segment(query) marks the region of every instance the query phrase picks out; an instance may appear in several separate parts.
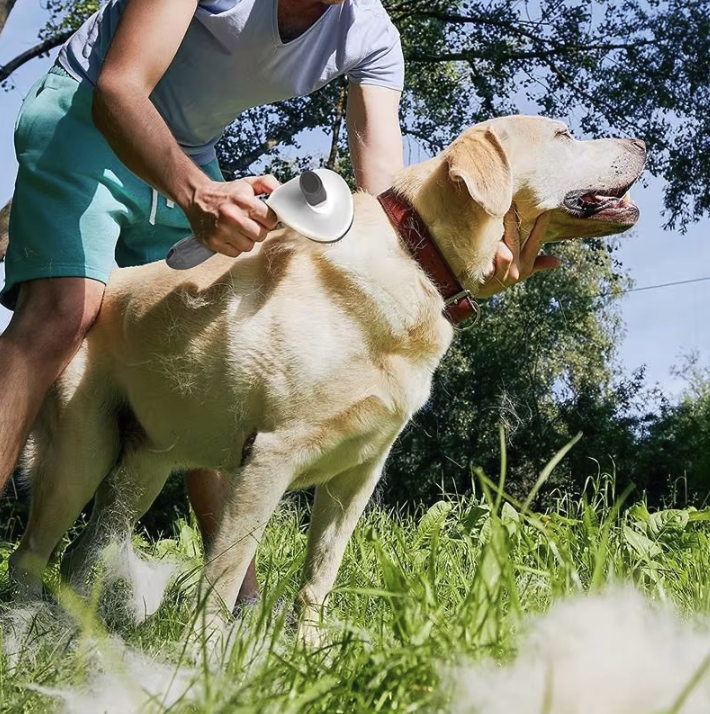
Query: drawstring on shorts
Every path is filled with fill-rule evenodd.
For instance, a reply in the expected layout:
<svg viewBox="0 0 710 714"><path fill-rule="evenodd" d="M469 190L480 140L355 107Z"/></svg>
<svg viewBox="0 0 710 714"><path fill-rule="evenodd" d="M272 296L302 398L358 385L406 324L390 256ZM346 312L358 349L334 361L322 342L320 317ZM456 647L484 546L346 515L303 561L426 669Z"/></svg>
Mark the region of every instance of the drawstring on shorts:
<svg viewBox="0 0 710 714"><path fill-rule="evenodd" d="M157 210L158 204L159 194L156 189L152 189L152 193L151 208L149 218L149 224L154 226L156 222ZM169 199L166 199L166 208L171 209L175 206L175 202Z"/></svg>
<svg viewBox="0 0 710 714"><path fill-rule="evenodd" d="M149 224L154 226L156 222L157 209L158 201L158 192L154 189L152 189L152 196L151 209L149 219Z"/></svg>

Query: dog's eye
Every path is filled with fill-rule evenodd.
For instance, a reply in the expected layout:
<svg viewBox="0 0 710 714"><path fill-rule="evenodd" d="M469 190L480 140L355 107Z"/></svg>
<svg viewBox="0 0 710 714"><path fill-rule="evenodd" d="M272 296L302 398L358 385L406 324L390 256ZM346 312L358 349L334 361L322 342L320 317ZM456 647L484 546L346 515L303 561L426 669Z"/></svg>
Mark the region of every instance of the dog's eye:
<svg viewBox="0 0 710 714"><path fill-rule="evenodd" d="M566 128L564 129L559 129L555 132L555 136L557 137L559 136L563 136L569 139L573 139L571 132Z"/></svg>

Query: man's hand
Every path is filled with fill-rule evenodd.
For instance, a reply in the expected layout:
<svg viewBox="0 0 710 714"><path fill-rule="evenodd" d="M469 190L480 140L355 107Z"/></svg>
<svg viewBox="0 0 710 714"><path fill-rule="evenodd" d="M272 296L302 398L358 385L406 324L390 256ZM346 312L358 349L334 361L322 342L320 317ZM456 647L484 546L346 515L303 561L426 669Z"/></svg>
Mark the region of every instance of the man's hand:
<svg viewBox="0 0 710 714"><path fill-rule="evenodd" d="M192 202L185 210L196 238L210 249L231 257L236 257L242 253L251 251L255 243L263 241L266 236L277 224L276 214L256 195L269 194L279 186L278 180L269 174L255 177L247 177L229 182L209 182L197 188Z"/></svg>
<svg viewBox="0 0 710 714"><path fill-rule="evenodd" d="M537 219L530 235L521 248L520 243L520 233L515 213L511 211L505 216L505 233L499 244L494 260L493 272L488 276L475 297L488 298L541 271L553 269L560 265L559 259L553 256L539 254L543 239L550 217L550 212L541 214Z"/></svg>

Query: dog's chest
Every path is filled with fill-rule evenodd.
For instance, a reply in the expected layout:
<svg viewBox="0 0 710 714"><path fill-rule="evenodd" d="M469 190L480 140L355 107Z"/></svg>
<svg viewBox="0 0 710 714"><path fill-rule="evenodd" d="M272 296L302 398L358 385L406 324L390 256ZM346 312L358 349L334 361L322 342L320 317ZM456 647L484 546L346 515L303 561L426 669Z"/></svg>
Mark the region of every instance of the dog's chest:
<svg viewBox="0 0 710 714"><path fill-rule="evenodd" d="M325 399L311 401L309 412L297 430L299 434L294 441L296 449L306 449L310 454L292 485L294 489L318 484L330 479L334 473L341 473L377 459L387 452L397 436L416 411L422 407L428 398L431 386L431 373L419 369L403 368L400 364L395 375L372 371L367 377L363 371L364 381L345 389L340 384L340 389L331 393L329 402ZM319 414L319 406L323 411Z"/></svg>

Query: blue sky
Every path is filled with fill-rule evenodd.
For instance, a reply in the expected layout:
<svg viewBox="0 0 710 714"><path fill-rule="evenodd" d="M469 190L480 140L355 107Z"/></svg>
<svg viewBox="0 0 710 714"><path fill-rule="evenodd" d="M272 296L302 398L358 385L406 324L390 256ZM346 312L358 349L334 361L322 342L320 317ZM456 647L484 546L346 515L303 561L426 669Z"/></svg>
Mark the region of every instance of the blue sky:
<svg viewBox="0 0 710 714"><path fill-rule="evenodd" d="M622 301L623 318L626 324L626 335L620 349L622 365L630 370L645 364L650 379L661 384L667 393L677 393L683 386L683 381L669 372L682 353L697 349L706 364L710 359L710 331L706 317L702 319L702 311L710 309L710 281L687 285L630 293ZM637 288L710 276L710 239L707 219L691 226L685 235L663 230L661 214L663 183L648 176L648 186L634 188L633 195L641 210L641 218L634 232L621 238L621 248L616 254L629 270ZM24 94L49 65L50 58L33 61L15 75L15 88L0 95L0 203L11 196L16 169L12 140L14 121ZM0 65L36 43L37 31L45 21L46 13L39 0L21 0L15 7L0 39ZM4 328L10 314L0 308L0 331ZM0 263L0 282L4 281L4 270ZM485 325L480 330L485 339Z"/></svg>

